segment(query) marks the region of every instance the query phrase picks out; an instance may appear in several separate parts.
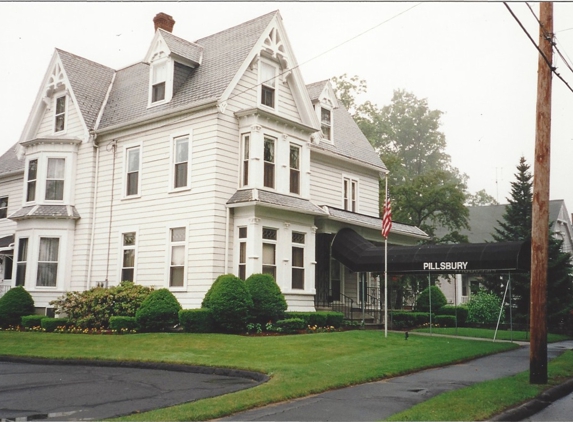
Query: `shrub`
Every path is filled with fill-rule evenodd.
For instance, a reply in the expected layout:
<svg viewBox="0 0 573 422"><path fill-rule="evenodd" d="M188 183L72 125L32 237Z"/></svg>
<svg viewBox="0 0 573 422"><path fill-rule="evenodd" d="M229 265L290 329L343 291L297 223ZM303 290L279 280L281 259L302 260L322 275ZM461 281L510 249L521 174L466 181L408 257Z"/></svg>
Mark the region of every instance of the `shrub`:
<svg viewBox="0 0 573 422"><path fill-rule="evenodd" d="M28 316L23 316L21 319L21 325L26 328L30 328L37 327L41 326L41 320L47 317L44 315L26 315Z"/></svg>
<svg viewBox="0 0 573 422"><path fill-rule="evenodd" d="M253 307L250 313L253 321L260 323L266 323L270 321L276 321L283 318L287 307L286 301L280 289L271 275L267 274L251 274L244 283L253 301Z"/></svg>
<svg viewBox="0 0 573 422"><path fill-rule="evenodd" d="M435 317L435 321L436 325L438 325L442 327L455 327L456 325L456 317L452 315L436 315Z"/></svg>
<svg viewBox="0 0 573 422"><path fill-rule="evenodd" d="M341 312L336 312L330 311L332 312L325 312L327 315L327 320L326 324L327 326L331 326L335 328L340 328L343 324L344 318L344 314Z"/></svg>
<svg viewBox="0 0 573 422"><path fill-rule="evenodd" d="M65 315L76 327L85 328L105 328L109 327L109 321L112 316L124 316L135 317L136 312L139 308L144 300L153 290L153 288L141 286L128 281L123 281L117 286L108 288L96 287L83 292L68 292L58 299L49 303L54 306L57 315Z"/></svg>
<svg viewBox="0 0 573 422"><path fill-rule="evenodd" d="M11 326L18 326L21 322L21 317L33 314L35 310L34 306L34 302L30 294L22 287L18 286L7 291L0 299L0 326L4 327Z"/></svg>
<svg viewBox="0 0 573 422"><path fill-rule="evenodd" d="M308 324L306 324L304 320L299 318L291 318L287 319L276 321L275 327L280 328L283 333L295 333L306 328Z"/></svg>
<svg viewBox="0 0 573 422"><path fill-rule="evenodd" d="M435 312L442 307L447 304L447 300L441 290L436 286L431 286L423 290L420 294L416 302L416 312ZM430 290L431 292L431 310L430 307Z"/></svg>
<svg viewBox="0 0 573 422"><path fill-rule="evenodd" d="M218 277L213 284L205 296L201 307L211 309L214 323L216 330L223 332L235 333L244 332L250 316L250 312L253 307L253 302L243 280L231 274L226 274Z"/></svg>
<svg viewBox="0 0 573 422"><path fill-rule="evenodd" d="M312 325L310 324L311 318L311 314L315 313L313 312L307 312L293 311L291 312L286 312L285 315L285 319L299 319L303 320L304 324L305 329L308 325Z"/></svg>
<svg viewBox="0 0 573 422"><path fill-rule="evenodd" d="M484 324L495 324L498 319L501 306L501 300L497 295L483 291L479 291L477 294L472 296L467 306L468 310L468 317L467 321L471 323Z"/></svg>
<svg viewBox="0 0 573 422"><path fill-rule="evenodd" d="M214 326L212 312L210 308L202 308L200 309L188 309L179 311L178 315L179 317L179 322L185 332L196 333L208 333L214 331Z"/></svg>
<svg viewBox="0 0 573 422"><path fill-rule="evenodd" d="M138 326L135 317L121 316L111 316L109 322L109 329L119 331L125 330L130 331L137 330Z"/></svg>
<svg viewBox="0 0 573 422"><path fill-rule="evenodd" d="M394 328L399 329L403 329L412 328L423 325L429 323L430 319L430 314L423 312L399 311L394 311L389 314Z"/></svg>
<svg viewBox="0 0 573 422"><path fill-rule="evenodd" d="M151 292L142 303L136 313L135 318L138 325L142 331L153 332L163 331L178 324L178 313L181 309L181 306L173 294L168 289L164 288Z"/></svg>
<svg viewBox="0 0 573 422"><path fill-rule="evenodd" d="M57 328L61 326L65 326L69 325L69 321L65 318L52 318L46 317L41 320L41 328L48 332L52 332L56 330Z"/></svg>
<svg viewBox="0 0 573 422"><path fill-rule="evenodd" d="M461 306L445 305L437 311L437 315L449 315L457 317L457 322L458 326L464 326L466 323L468 315L468 308L465 306Z"/></svg>

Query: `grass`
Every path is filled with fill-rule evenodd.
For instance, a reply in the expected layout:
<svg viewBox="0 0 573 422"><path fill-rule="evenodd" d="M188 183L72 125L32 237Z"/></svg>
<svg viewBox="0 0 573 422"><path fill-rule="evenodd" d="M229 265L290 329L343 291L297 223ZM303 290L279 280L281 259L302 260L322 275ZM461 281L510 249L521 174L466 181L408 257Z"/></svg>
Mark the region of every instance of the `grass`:
<svg viewBox="0 0 573 422"><path fill-rule="evenodd" d="M392 421L451 421L474 420L486 420L505 410L516 406L534 398L549 388L573 377L573 351L567 351L560 356L550 361L548 365L548 384L536 385L529 384L529 371L524 372L513 376L484 382L461 389L444 393L429 400L414 406L407 410L393 415L385 420Z"/></svg>
<svg viewBox="0 0 573 422"><path fill-rule="evenodd" d="M440 366L518 347L512 343L475 341L434 336L411 336L407 342L402 334L390 333L386 339L381 331L358 331L271 337L252 337L211 334L144 334L116 336L39 333L0 332L0 354L68 359L110 359L122 361L150 361L237 368L262 372L271 376L270 381L253 388L226 395L128 416L123 420L200 420L213 419L252 408L324 391L381 379L433 367Z"/></svg>
<svg viewBox="0 0 573 422"><path fill-rule="evenodd" d="M491 329L473 328L464 327L452 328L432 327L431 332L435 334L448 335L463 337L468 337L492 339L493 341L495 330ZM497 330L496 340L508 340L529 342L530 338L528 331L521 331ZM569 337L565 335L549 333L547 337L549 343L567 340ZM419 332L430 333L430 328L420 328L412 330L412 332Z"/></svg>

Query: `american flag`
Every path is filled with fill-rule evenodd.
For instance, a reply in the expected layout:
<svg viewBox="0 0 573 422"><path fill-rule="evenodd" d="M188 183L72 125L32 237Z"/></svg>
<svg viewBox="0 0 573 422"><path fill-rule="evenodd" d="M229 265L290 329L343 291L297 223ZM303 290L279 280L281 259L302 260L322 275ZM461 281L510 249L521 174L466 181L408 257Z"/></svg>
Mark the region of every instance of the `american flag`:
<svg viewBox="0 0 573 422"><path fill-rule="evenodd" d="M384 211L382 221L382 228L381 235L387 238L391 229L392 225L391 203L389 193L387 190L386 194L386 198L384 207Z"/></svg>

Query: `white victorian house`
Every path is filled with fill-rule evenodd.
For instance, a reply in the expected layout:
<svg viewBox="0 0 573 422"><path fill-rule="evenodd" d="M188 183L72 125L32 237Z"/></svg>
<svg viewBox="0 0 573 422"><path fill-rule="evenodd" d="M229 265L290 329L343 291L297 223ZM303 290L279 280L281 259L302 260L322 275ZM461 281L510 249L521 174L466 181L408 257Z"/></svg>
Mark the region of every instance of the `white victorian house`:
<svg viewBox="0 0 573 422"><path fill-rule="evenodd" d="M354 274L331 257L330 244L337 231L348 226L368 240L382 242L378 183L388 170L337 98L328 81L305 85L278 10L215 34L191 42L173 35L174 18L161 12L154 18L155 32L145 57L139 63L117 70L56 48L19 141L0 158L0 284L3 290L22 285L32 294L39 312L50 312L50 302L70 290L82 291L97 286L112 286L123 280L172 290L184 308L198 308L206 292L219 274L234 273L244 279L253 273L272 273L288 302L289 310L314 310L349 297L357 301L360 282L377 298L378 279L370 274ZM417 228L395 223L388 241L401 245L414 244L428 236Z"/></svg>

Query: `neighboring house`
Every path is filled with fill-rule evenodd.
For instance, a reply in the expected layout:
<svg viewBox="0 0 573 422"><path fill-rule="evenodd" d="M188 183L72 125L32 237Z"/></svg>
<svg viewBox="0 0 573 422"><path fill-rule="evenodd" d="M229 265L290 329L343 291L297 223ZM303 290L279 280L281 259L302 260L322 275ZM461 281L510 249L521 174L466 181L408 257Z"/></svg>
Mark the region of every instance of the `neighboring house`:
<svg viewBox="0 0 573 422"><path fill-rule="evenodd" d="M0 251L3 261L2 286L24 286L32 295L38 308L49 313L49 303L67 291L82 291L97 286L112 286L123 280L171 290L184 308L197 308L214 280L221 274L233 273L244 279L253 273L272 273L287 300L289 310L315 310L322 291L333 302L346 295L357 300L360 281L377 290L379 280L370 274L353 274L330 257L330 242L339 229L349 227L371 241L380 241L379 179L388 171L346 110L337 100L328 81L305 85L278 11L273 12L191 43L172 34L174 20L162 13L155 17L156 32L143 61L118 71L56 48L19 143L0 158ZM388 242L404 245L414 244L428 236L417 228L395 223Z"/></svg>
<svg viewBox="0 0 573 422"><path fill-rule="evenodd" d="M504 221L504 216L507 205L491 205L489 206L476 206L468 207L469 212L469 216L468 220L470 228L461 230L460 233L467 236L470 243L475 243L494 242L493 234L495 233L495 227L499 228L499 221ZM549 220L551 224L550 230L552 231L554 237L563 240L562 251L571 253L573 250L573 240L572 221L573 217L568 213L564 200L551 200L549 203ZM449 302L459 304L467 302L471 296L471 286L472 282L479 283L479 277L465 274L463 275L459 274L446 279L442 279L440 285L441 288ZM441 228L436 234L440 236L447 234L445 229Z"/></svg>

